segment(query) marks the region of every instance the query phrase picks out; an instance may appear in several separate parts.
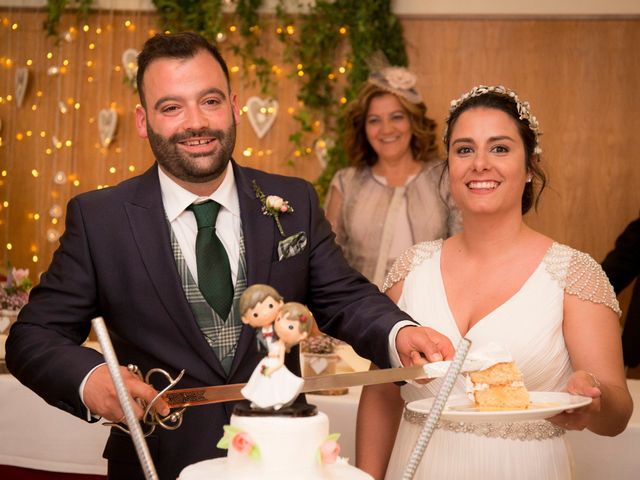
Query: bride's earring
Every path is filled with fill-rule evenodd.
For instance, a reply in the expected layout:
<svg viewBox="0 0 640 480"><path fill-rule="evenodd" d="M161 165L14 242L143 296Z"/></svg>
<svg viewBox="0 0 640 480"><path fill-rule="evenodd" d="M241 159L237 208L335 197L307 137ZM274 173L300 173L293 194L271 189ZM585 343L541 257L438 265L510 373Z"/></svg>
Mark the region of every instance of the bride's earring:
<svg viewBox="0 0 640 480"><path fill-rule="evenodd" d="M526 182L529 183L533 182L532 181L532 175L530 174L528 174L526 178Z"/></svg>

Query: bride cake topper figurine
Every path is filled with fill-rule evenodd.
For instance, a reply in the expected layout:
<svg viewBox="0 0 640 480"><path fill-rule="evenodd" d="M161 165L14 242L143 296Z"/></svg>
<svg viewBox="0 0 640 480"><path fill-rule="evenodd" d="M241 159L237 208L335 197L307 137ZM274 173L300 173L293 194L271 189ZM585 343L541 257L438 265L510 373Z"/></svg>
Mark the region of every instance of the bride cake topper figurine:
<svg viewBox="0 0 640 480"><path fill-rule="evenodd" d="M284 304L282 298L277 291L268 285L257 284L248 288L240 298L240 309L242 322L258 329L257 336L259 344L266 347L267 355L258 364L245 387L241 391L242 395L251 402L252 409L278 410L290 404L299 394L304 382L303 379L290 372L284 364L285 353L308 336L313 320L312 314L304 305L294 302Z"/></svg>

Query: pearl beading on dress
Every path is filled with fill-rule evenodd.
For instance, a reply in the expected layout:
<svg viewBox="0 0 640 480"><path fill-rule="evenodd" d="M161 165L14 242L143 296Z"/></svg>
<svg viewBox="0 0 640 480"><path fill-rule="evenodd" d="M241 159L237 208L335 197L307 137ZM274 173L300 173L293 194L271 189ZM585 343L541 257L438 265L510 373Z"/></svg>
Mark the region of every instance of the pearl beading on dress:
<svg viewBox="0 0 640 480"><path fill-rule="evenodd" d="M622 313L617 298L607 276L599 264L588 254L559 243L554 242L545 255L543 261L546 271L568 294L576 296L583 300L607 306L620 317ZM405 279L412 269L431 257L442 248L443 239L425 242L415 245L400 255L387 275L381 290L384 292L398 282Z"/></svg>
<svg viewBox="0 0 640 480"><path fill-rule="evenodd" d="M457 422L440 419L436 428L457 433L464 433L493 438L499 438L524 441L543 440L564 435L566 430L551 423L545 420L539 420L531 421L498 423L488 422L477 423ZM412 411L405 408L404 413L404 420L415 425L421 425L426 419L428 414Z"/></svg>
<svg viewBox="0 0 640 480"><path fill-rule="evenodd" d="M417 244L408 249L397 258L387 275L383 284L381 291L384 292L398 282L405 279L412 269L419 265L424 261L432 257L435 252L439 251L442 247L443 239L428 241Z"/></svg>
<svg viewBox="0 0 640 480"><path fill-rule="evenodd" d="M583 300L605 305L615 312L619 317L622 313L613 288L601 266L589 255L562 244L554 242L543 260L546 269L550 276L559 283L566 293L576 296Z"/></svg>

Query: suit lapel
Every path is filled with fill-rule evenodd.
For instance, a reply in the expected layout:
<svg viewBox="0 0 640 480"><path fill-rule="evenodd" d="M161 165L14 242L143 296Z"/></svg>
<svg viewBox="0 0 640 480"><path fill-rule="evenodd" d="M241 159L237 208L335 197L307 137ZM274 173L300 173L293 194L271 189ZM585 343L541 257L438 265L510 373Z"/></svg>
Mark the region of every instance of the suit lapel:
<svg viewBox="0 0 640 480"><path fill-rule="evenodd" d="M273 241L275 230L275 225L272 218L263 214L261 202L256 196L252 185L253 179L249 172L233 162L234 172L238 193L242 226L245 244L248 275L247 282L249 286L255 283L263 283L268 280L274 249Z"/></svg>
<svg viewBox="0 0 640 480"><path fill-rule="evenodd" d="M226 375L216 355L202 337L202 333L198 327L183 291L171 246L169 227L167 223L161 193L156 165L142 175L140 184L132 202L124 204L132 232L150 281L156 290L160 301L170 316L198 354L224 379Z"/></svg>
<svg viewBox="0 0 640 480"><path fill-rule="evenodd" d="M274 248L273 242L275 231L275 225L273 219L263 214L261 203L255 194L252 184L254 179L249 171L239 166L232 159L231 163L234 169L234 173L239 200L241 220L245 244L247 268L247 287L257 283L264 283L268 281ZM230 376L234 374L248 350L256 348L255 331L252 327L244 325L241 332L235 357L230 372Z"/></svg>

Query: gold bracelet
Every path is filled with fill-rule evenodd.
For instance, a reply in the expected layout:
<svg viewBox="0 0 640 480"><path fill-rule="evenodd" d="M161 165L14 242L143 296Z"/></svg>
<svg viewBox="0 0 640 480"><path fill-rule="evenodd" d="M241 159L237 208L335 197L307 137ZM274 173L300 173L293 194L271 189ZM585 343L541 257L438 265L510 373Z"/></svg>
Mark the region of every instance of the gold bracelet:
<svg viewBox="0 0 640 480"><path fill-rule="evenodd" d="M593 387L599 388L601 387L601 383L593 373L587 371L584 373L587 373L591 378L593 382Z"/></svg>

